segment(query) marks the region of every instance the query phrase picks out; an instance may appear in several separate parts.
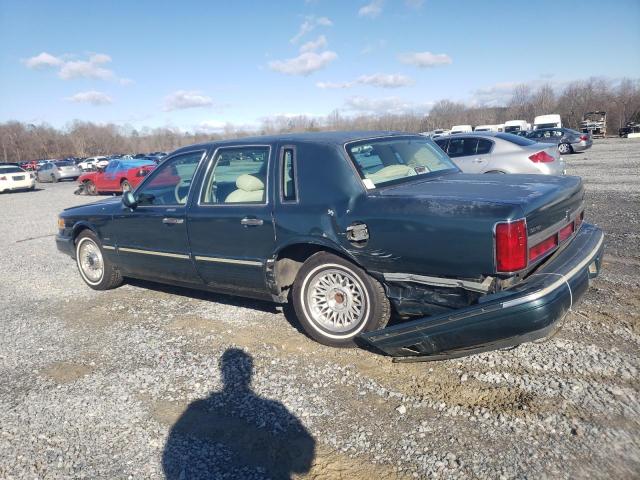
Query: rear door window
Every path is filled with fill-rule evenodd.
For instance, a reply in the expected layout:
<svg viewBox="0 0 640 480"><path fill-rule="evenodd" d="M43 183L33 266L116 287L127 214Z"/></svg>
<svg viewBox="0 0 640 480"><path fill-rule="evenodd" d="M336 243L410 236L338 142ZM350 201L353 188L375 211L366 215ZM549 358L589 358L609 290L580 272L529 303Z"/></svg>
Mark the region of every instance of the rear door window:
<svg viewBox="0 0 640 480"><path fill-rule="evenodd" d="M452 158L468 156L476 154L477 147L479 139L475 138L467 137L458 137L450 139L448 149L448 155Z"/></svg>
<svg viewBox="0 0 640 480"><path fill-rule="evenodd" d="M476 154L487 154L491 151L493 146L493 142L489 140L480 138L478 141L477 145Z"/></svg>

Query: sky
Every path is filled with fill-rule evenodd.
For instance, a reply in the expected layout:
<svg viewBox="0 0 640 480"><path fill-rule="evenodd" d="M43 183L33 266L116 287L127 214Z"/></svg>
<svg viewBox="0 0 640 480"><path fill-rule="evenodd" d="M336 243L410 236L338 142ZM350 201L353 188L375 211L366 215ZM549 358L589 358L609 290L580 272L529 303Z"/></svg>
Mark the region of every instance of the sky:
<svg viewBox="0 0 640 480"><path fill-rule="evenodd" d="M480 105L503 105L515 85L526 82L534 87L547 82L558 88L570 81L596 76L613 79L640 77L640 0L590 1L410 0L156 1L0 0L0 122L11 120L50 124L60 129L74 119L143 127L169 127L189 131L213 132L230 123L239 126L256 126L265 118L294 115L324 116L338 109L342 115L427 112L436 100L447 99Z"/></svg>

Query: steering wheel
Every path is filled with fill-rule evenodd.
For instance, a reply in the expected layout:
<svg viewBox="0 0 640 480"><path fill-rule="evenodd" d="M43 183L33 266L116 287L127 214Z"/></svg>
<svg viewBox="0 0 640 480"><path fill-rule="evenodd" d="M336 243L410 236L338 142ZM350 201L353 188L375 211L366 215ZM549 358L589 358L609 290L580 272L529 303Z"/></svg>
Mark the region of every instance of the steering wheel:
<svg viewBox="0 0 640 480"><path fill-rule="evenodd" d="M186 178L186 180L181 178L180 182L176 186L174 191L174 195L178 204L184 205L186 203L189 191L191 180ZM186 187L187 189L186 193L182 196L180 193L180 189Z"/></svg>

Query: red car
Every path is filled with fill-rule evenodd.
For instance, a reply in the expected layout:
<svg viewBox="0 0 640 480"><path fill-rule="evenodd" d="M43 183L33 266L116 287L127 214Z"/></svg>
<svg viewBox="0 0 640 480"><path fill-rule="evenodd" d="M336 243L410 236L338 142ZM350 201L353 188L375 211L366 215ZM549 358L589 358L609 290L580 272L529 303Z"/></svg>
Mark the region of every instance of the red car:
<svg viewBox="0 0 640 480"><path fill-rule="evenodd" d="M143 179L146 175L156 167L155 163L150 161L120 160L111 160L105 169L86 173L79 177L78 181L84 188L85 193L89 195L95 195L102 192L108 193L121 192L134 189Z"/></svg>

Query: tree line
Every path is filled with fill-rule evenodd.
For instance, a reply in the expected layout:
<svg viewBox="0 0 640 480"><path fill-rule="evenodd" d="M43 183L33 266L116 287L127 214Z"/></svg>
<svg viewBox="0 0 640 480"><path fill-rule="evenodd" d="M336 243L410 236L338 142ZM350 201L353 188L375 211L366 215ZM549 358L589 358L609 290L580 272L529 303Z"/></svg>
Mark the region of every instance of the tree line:
<svg viewBox="0 0 640 480"><path fill-rule="evenodd" d="M619 128L632 121L640 122L640 79L625 79L615 82L600 78L591 78L586 80L570 82L560 89L546 83L534 88L524 84L515 86L508 100L501 106L476 106L442 99L433 105L428 114L409 112L403 114L361 115L344 115L337 110L325 117L296 116L267 118L256 128L241 128L230 124L216 133L189 133L168 128L140 129L112 124L100 124L75 120L63 129L57 129L45 124L36 125L13 121L0 123L0 162L16 162L43 159L92 156L122 153L145 153L157 151L171 151L182 146L200 142L253 135L326 130L395 130L411 132L421 132L463 124L499 124L509 120L519 119L531 122L536 115L559 113L567 127L578 129L584 113L590 111L606 111L608 134L616 134Z"/></svg>

